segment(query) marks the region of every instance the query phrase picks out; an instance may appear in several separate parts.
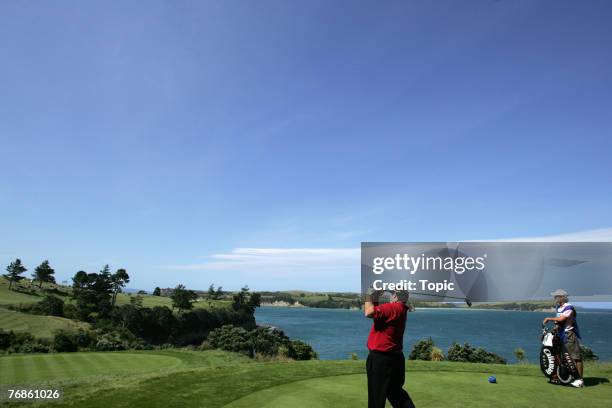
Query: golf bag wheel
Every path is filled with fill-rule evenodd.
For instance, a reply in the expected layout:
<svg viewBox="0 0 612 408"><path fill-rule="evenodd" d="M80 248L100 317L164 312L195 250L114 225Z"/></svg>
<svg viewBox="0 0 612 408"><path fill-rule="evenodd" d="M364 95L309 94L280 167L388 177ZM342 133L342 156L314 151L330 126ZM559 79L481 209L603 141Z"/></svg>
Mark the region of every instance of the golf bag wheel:
<svg viewBox="0 0 612 408"><path fill-rule="evenodd" d="M556 369L557 373L557 376L559 380L562 384L567 384L571 383L574 379L570 369L566 366L563 364L559 364Z"/></svg>

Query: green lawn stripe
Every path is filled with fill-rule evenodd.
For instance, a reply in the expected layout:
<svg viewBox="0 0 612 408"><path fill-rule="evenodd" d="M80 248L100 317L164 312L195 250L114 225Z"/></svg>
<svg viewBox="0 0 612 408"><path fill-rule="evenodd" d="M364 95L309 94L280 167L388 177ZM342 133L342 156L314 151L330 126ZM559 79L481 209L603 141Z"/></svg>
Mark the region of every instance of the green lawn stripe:
<svg viewBox="0 0 612 408"><path fill-rule="evenodd" d="M52 368L53 368L54 377L58 378L65 377L79 377L79 370L75 366L70 354L61 353L56 355L56 359L54 359Z"/></svg>
<svg viewBox="0 0 612 408"><path fill-rule="evenodd" d="M16 376L16 363L14 358L8 357L0 359L0 384L7 384L13 380Z"/></svg>
<svg viewBox="0 0 612 408"><path fill-rule="evenodd" d="M114 358L113 359L112 353L106 352L102 352L104 353L98 353L96 357L99 360L101 369L105 372L112 372L117 366L117 365Z"/></svg>
<svg viewBox="0 0 612 408"><path fill-rule="evenodd" d="M22 381L27 378L27 374L26 365L23 357L19 357L12 359L11 364L12 362L12 367L13 377L8 382L14 383L18 383Z"/></svg>
<svg viewBox="0 0 612 408"><path fill-rule="evenodd" d="M89 353L88 357L87 362L92 374L97 374L104 373L106 368L101 357L102 357L101 353Z"/></svg>
<svg viewBox="0 0 612 408"><path fill-rule="evenodd" d="M35 372L39 378L43 380L48 378L51 372L51 366L49 362L49 357L51 356L45 355L37 355L32 357L31 359L34 364L35 368Z"/></svg>

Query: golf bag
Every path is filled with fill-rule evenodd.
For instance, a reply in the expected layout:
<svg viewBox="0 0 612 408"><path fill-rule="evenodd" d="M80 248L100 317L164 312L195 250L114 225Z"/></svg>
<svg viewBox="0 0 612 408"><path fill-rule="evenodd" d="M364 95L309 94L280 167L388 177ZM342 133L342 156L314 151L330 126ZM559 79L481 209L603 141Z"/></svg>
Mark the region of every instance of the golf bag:
<svg viewBox="0 0 612 408"><path fill-rule="evenodd" d="M550 332L544 324L542 327L542 338L541 336L542 346L540 352L540 367L543 374L550 379L551 383L569 384L576 378L580 378L575 363L567 351L563 342L555 332Z"/></svg>

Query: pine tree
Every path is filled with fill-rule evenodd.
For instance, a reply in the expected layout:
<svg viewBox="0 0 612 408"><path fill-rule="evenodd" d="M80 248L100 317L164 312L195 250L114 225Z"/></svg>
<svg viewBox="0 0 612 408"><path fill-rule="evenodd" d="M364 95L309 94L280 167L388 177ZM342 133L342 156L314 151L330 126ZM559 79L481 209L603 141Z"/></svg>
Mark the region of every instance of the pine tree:
<svg viewBox="0 0 612 408"><path fill-rule="evenodd" d="M18 257L16 260L9 265L6 269L8 273L3 275L9 282L9 290L11 290L13 282L18 282L25 278L20 275L28 270L22 265L21 261Z"/></svg>
<svg viewBox="0 0 612 408"><path fill-rule="evenodd" d="M39 288L41 288L43 283L47 282L54 283L55 281L54 275L55 271L54 269L50 267L48 260L44 260L40 265L36 267L35 271L32 275L34 281L39 281Z"/></svg>
<svg viewBox="0 0 612 408"><path fill-rule="evenodd" d="M110 276L110 278L112 285L112 299L111 304L114 306L116 302L117 295L121 290L121 288L125 286L125 284L129 282L130 278L125 269L118 269L115 273Z"/></svg>

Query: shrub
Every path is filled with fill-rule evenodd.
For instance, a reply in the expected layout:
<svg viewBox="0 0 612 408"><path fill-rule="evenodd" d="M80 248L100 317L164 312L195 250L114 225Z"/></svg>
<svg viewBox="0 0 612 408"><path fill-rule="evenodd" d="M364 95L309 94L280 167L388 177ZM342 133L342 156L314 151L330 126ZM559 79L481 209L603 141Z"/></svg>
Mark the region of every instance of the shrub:
<svg viewBox="0 0 612 408"><path fill-rule="evenodd" d="M253 357L274 357L276 356L287 357L298 360L306 360L317 358L317 355L310 345L298 340L291 341L282 331L274 328L261 327L248 331L243 328L230 325L225 325L211 331L208 337L208 342L211 347L222 349L227 351L238 352Z"/></svg>
<svg viewBox="0 0 612 408"><path fill-rule="evenodd" d="M11 331L7 332L0 328L0 350L5 350L9 348L13 343L15 335L13 331Z"/></svg>
<svg viewBox="0 0 612 408"><path fill-rule="evenodd" d="M284 347L289 355L293 358L294 352L292 348L290 339L280 330L275 328L261 327L257 327L257 328L249 332L249 336L252 347L253 353L268 356L274 356L278 354L279 347Z"/></svg>
<svg viewBox="0 0 612 408"><path fill-rule="evenodd" d="M47 295L38 303L34 306L32 311L37 314L55 316L64 316L64 301L56 296L51 295Z"/></svg>
<svg viewBox="0 0 612 408"><path fill-rule="evenodd" d="M514 351L514 355L517 359L519 363L523 362L525 359L525 351L521 348L516 348Z"/></svg>
<svg viewBox="0 0 612 408"><path fill-rule="evenodd" d="M580 349L582 354L583 361L595 361L599 359L599 357L594 353L592 349L586 346L582 345L580 345Z"/></svg>
<svg viewBox="0 0 612 408"><path fill-rule="evenodd" d="M0 349L9 353L35 353L39 352L46 353L50 351L50 347L49 342L43 339L37 339L28 333L15 333L12 331L5 331L0 328Z"/></svg>
<svg viewBox="0 0 612 408"><path fill-rule="evenodd" d="M277 356L289 359L291 354L291 351L289 347L282 345L278 347L277 352Z"/></svg>
<svg viewBox="0 0 612 408"><path fill-rule="evenodd" d="M494 353L489 352L482 348L476 348L473 353L471 361L477 363L500 364L505 364L507 363L506 359Z"/></svg>
<svg viewBox="0 0 612 408"><path fill-rule="evenodd" d="M26 341L19 347L18 352L23 353L48 353L52 350L51 345L47 342L43 340L39 339L35 339L34 341Z"/></svg>
<svg viewBox="0 0 612 408"><path fill-rule="evenodd" d="M78 320L79 318L79 314L78 310L76 306L72 304L65 304L63 308L63 316L69 319Z"/></svg>
<svg viewBox="0 0 612 408"><path fill-rule="evenodd" d="M52 345L54 350L58 352L75 352L78 348L77 341L75 337L75 333L70 332L66 330L59 330L55 333Z"/></svg>
<svg viewBox="0 0 612 408"><path fill-rule="evenodd" d="M302 341L298 340L292 340L291 345L292 353L290 353L290 357L294 358L296 360L309 360L318 358L317 354L312 347L308 344ZM356 356L357 357L355 353L351 353ZM354 358L352 359L358 359Z"/></svg>
<svg viewBox="0 0 612 408"><path fill-rule="evenodd" d="M431 360L434 361L442 361L445 359L443 351L439 348L437 347L433 347L431 353Z"/></svg>
<svg viewBox="0 0 612 408"><path fill-rule="evenodd" d="M100 335L98 338L95 347L96 351L113 351L124 350L128 347L126 343L117 332L110 332Z"/></svg>
<svg viewBox="0 0 612 408"><path fill-rule="evenodd" d="M477 348L475 349L466 343L462 346L454 342L449 348L447 354L447 359L450 361L469 362L480 363L505 364L507 363L504 358L494 353L486 351L482 348Z"/></svg>
<svg viewBox="0 0 612 408"><path fill-rule="evenodd" d="M8 305L7 307L8 309L23 313L27 313L28 314L33 313L35 305L37 304L29 303L25 304Z"/></svg>
<svg viewBox="0 0 612 408"><path fill-rule="evenodd" d="M213 347L229 351L237 352L253 356L253 355L250 343L249 333L245 329L231 325L226 325L219 328L212 330L207 338L209 342Z"/></svg>
<svg viewBox="0 0 612 408"><path fill-rule="evenodd" d="M201 351L205 351L214 349L214 348L209 341L205 340L206 341L203 341L199 348Z"/></svg>
<svg viewBox="0 0 612 408"><path fill-rule="evenodd" d="M419 340L414 346L408 357L409 360L432 360L432 351L435 345L431 337L426 339Z"/></svg>

